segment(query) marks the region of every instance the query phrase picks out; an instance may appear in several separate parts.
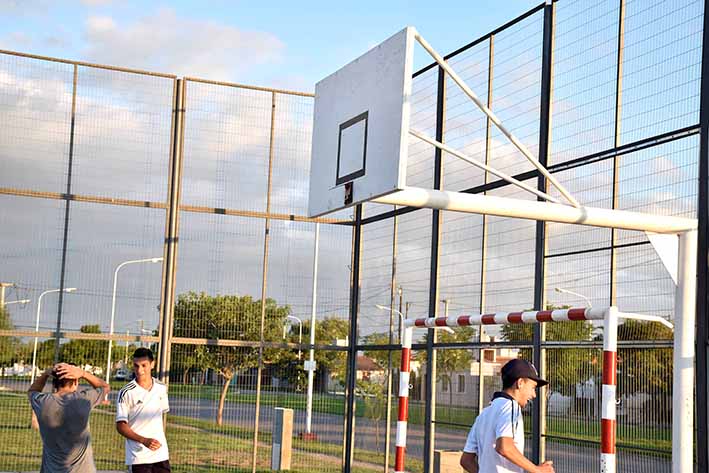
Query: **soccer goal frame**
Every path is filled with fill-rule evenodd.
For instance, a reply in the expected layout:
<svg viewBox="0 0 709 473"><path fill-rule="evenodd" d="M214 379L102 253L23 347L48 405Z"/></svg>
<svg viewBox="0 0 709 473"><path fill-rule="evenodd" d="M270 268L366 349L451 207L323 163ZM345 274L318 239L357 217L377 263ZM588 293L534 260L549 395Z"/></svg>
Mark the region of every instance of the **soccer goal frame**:
<svg viewBox="0 0 709 473"><path fill-rule="evenodd" d="M618 312L617 307L612 306L605 308L578 308L538 311L502 312L477 315L465 315L442 317L419 318L406 320L401 340L401 363L399 383L398 415L396 435L395 473L404 473L406 445L407 438L411 350L414 330L418 328L434 329L507 324L525 324L603 320L603 343L602 388L600 430L600 473L615 473L616 467L617 336L618 320L625 318L658 322L671 328L672 324L663 318L658 316Z"/></svg>

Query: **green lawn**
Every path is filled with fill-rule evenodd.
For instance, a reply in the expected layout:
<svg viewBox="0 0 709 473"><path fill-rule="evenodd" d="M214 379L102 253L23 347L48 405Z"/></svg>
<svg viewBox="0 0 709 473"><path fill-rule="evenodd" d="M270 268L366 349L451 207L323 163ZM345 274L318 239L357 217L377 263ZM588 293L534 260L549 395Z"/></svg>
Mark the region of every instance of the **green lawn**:
<svg viewBox="0 0 709 473"><path fill-rule="evenodd" d="M169 415L167 433L175 472L233 472L250 471L253 446L253 428L231 425L218 426L211 420ZM41 446L40 434L29 427L30 411L25 395L16 393L0 393L0 471L35 471L39 469ZM99 469L123 469L123 442L114 429L113 406L101 406L93 416L91 425L96 463ZM307 442L294 438L293 472L339 472L341 468L342 445L319 442ZM649 448L663 451L654 455L669 456L671 451L671 428L620 425L617 433L618 447ZM599 424L579 418L548 418L547 434L554 437L553 442L570 443L577 441L599 442ZM447 429L457 428L444 423L459 424L462 436L474 419L477 412L472 408L439 406L437 410L437 422ZM260 397L263 405L305 410L305 395L298 393L266 393ZM354 459L361 461L354 465L354 470L360 473L379 471L384 460L384 453L355 449ZM313 406L316 411L343 416L344 400L342 396L315 394ZM212 387L170 385L171 396L218 399L218 388ZM257 465L260 471L269 472L271 432L261 430L259 434ZM419 403L410 403L410 423L423 424L425 407ZM361 417L380 410L373 408L374 399L366 398L357 401L357 415ZM229 402L255 403L255 393L241 393L236 390L229 395ZM422 471L421 462L412 458L407 461L407 471ZM396 402L393 403L392 419L396 418ZM525 426L531 426L531 419L525 415Z"/></svg>
<svg viewBox="0 0 709 473"><path fill-rule="evenodd" d="M170 416L168 420L167 437L174 472L251 472L253 434L246 430L231 426L219 427L208 421ZM0 395L0 465L0 471L38 471L41 463L41 439L38 432L30 427L30 410L25 395L4 394ZM91 419L92 441L97 469L125 470L123 440L115 431L114 417L108 408L102 408L93 414ZM296 473L325 472L341 472L341 446L295 440L292 471ZM257 462L258 472L270 472L270 433L264 432L260 435ZM366 452L369 465L363 464L355 465L354 470L358 473L372 473L381 470L374 462L379 459ZM358 458L363 458L361 451Z"/></svg>

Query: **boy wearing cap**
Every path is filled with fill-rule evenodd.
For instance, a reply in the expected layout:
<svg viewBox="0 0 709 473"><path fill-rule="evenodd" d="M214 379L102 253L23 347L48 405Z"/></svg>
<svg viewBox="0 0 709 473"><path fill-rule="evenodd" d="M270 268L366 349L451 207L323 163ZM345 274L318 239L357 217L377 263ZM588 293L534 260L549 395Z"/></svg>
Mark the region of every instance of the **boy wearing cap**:
<svg viewBox="0 0 709 473"><path fill-rule="evenodd" d="M536 388L544 386L549 383L540 378L535 367L526 360L514 359L505 364L501 371L503 390L495 393L489 406L482 411L475 421L468 435L460 463L467 473L555 473L551 461L536 465L524 456L524 432L522 410L532 398L536 397Z"/></svg>

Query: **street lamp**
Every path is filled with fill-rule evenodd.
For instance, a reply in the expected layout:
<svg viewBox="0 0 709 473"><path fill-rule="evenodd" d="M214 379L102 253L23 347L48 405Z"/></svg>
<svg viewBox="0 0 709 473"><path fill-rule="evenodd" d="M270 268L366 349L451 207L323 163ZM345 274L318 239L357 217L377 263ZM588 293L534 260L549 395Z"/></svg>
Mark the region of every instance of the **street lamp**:
<svg viewBox="0 0 709 473"><path fill-rule="evenodd" d="M163 257L155 257L151 258L125 261L117 266L114 272L112 306L110 324L110 330L109 335L112 336L114 331L114 324L116 300L117 278L119 270L126 265L140 263L155 263L163 261ZM112 339L109 338L107 363L106 378L106 382L110 382L111 357L112 347Z"/></svg>
<svg viewBox="0 0 709 473"><path fill-rule="evenodd" d="M18 303L24 305L32 301L29 299L22 299L20 300L19 300L7 302L4 303L5 306L12 304L16 304Z"/></svg>
<svg viewBox="0 0 709 473"><path fill-rule="evenodd" d="M302 344L302 320L297 317L291 315L287 315L286 319L296 320L299 325L299 345L301 344ZM299 346L298 353L298 360L302 359L301 358L301 350L300 346ZM285 323L284 325L284 337L285 335Z"/></svg>
<svg viewBox="0 0 709 473"><path fill-rule="evenodd" d="M553 290L560 293L564 293L576 296L581 298L585 300L589 308L593 306L592 305L589 299L585 296L576 292L565 289L558 287L557 287Z"/></svg>
<svg viewBox="0 0 709 473"><path fill-rule="evenodd" d="M76 288L65 288L63 289L58 289L48 290L41 293L38 299L36 315L36 319L35 332L38 333L39 329L39 322L41 307L41 301L43 296L50 293L60 292L64 292L68 293L73 292L77 290ZM32 364L31 383L34 383L35 378L37 346L38 342L38 337L34 336L34 342Z"/></svg>
<svg viewBox="0 0 709 473"><path fill-rule="evenodd" d="M405 324L404 319L405 321L405 316L399 310L389 307L378 304L376 304L375 307L380 310L389 311L398 315L400 319L400 323L403 328Z"/></svg>

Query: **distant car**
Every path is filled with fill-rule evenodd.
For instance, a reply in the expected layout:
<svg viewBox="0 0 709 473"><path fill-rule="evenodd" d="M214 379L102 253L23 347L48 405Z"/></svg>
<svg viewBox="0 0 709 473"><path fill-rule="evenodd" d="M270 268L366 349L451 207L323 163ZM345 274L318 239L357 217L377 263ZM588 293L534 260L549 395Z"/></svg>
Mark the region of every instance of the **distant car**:
<svg viewBox="0 0 709 473"><path fill-rule="evenodd" d="M130 376L130 372L126 369L122 368L118 368L120 369L117 369L114 377L115 380L124 381L128 380Z"/></svg>

